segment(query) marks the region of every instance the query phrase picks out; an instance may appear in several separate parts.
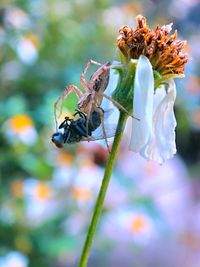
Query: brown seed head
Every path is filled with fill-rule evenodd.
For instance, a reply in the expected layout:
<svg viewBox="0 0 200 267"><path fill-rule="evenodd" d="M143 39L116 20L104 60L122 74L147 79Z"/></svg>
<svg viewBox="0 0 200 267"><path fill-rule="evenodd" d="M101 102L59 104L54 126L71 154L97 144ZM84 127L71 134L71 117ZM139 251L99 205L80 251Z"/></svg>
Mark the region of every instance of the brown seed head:
<svg viewBox="0 0 200 267"><path fill-rule="evenodd" d="M162 26L162 27L158 25L154 30L150 29L146 22L146 18L142 15L138 15L136 19L137 23L136 29L126 26L122 26L119 31L120 35L117 41L117 45L120 50L127 60L134 59L138 59L140 55L144 55L148 57L155 71L156 69L159 73L164 75L169 74L183 74L185 64L189 59L187 55L184 51L186 45L186 41L174 41L177 37L177 30L173 35L169 36L171 29L172 24Z"/></svg>

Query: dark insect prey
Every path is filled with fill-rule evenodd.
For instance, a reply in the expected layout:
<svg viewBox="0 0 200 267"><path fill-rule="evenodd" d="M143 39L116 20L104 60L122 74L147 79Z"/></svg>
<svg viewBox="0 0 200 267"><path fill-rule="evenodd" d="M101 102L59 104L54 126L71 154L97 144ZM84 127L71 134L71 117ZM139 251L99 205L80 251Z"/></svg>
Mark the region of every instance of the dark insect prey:
<svg viewBox="0 0 200 267"><path fill-rule="evenodd" d="M63 132L57 132L52 135L52 141L57 147L61 148L65 143L69 144L76 143L82 141L91 141L96 139L92 137L92 132L96 130L101 124L100 112L94 111L92 112L90 117L89 120L88 120L86 115L78 109L74 115L74 116L79 115L79 119L72 119L68 117L65 117L65 120L60 124L59 129L63 129ZM102 111L104 113L103 109L99 107Z"/></svg>

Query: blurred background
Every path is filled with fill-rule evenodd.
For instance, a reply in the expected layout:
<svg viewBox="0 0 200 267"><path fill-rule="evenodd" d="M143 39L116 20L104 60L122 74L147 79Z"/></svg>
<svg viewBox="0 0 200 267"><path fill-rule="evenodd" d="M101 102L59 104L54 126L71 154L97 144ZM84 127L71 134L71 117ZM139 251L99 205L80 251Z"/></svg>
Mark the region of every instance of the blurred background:
<svg viewBox="0 0 200 267"><path fill-rule="evenodd" d="M119 27L125 24L135 25L135 15L142 14L147 17L149 25L154 28L156 24L167 24L174 21L173 30L178 29L179 38L188 40L188 52L192 60L186 65L186 78L177 81L178 93L175 110L178 124L177 129L177 155L162 166L151 162L147 162L137 155L128 151L127 137L123 140L117 164L114 170L101 219L93 245L89 266L134 267L200 267L200 261L200 47L200 0L194 0L148 0L144 1L100 0L18 0L1 0L0 9L0 141L0 267L71 267L76 265L81 252L93 205L100 186L108 154L106 148L97 142L83 143L67 146L62 150L55 147L51 141L51 136L55 129L53 114L53 105L65 86L72 83L80 87L79 78L87 61L93 59L103 63L116 58L116 41ZM68 112L74 109L77 99L72 94L67 101Z"/></svg>

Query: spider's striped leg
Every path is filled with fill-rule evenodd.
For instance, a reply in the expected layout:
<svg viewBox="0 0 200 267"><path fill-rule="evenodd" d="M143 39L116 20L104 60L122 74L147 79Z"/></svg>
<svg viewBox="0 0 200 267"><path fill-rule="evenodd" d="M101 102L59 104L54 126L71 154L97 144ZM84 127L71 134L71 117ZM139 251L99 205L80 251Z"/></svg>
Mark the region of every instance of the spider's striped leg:
<svg viewBox="0 0 200 267"><path fill-rule="evenodd" d="M106 134L105 126L104 121L104 113L101 108L97 108L96 111L97 112L99 113L101 122L102 129L104 137L109 154L110 152L110 150L107 137Z"/></svg>
<svg viewBox="0 0 200 267"><path fill-rule="evenodd" d="M71 92L74 92L77 96L79 99L82 95L82 93L80 89L79 89L74 85L69 85L71 86L66 87L62 94L60 95L54 104L54 115L56 126L56 131L58 128L57 115L56 110L57 112L57 106L60 101L61 99L62 101L60 109L59 118L60 116L61 115L64 101Z"/></svg>
<svg viewBox="0 0 200 267"><path fill-rule="evenodd" d="M113 103L114 106L115 104L115 106L123 111L133 118L139 121L140 119L135 117L125 108L111 97L103 93L102 94L102 95Z"/></svg>
<svg viewBox="0 0 200 267"><path fill-rule="evenodd" d="M103 64L97 62L93 60L89 60L86 65L82 74L81 73L80 81L83 87L87 92L88 88L88 85L86 80L85 77L86 74L90 65L93 64L100 66Z"/></svg>

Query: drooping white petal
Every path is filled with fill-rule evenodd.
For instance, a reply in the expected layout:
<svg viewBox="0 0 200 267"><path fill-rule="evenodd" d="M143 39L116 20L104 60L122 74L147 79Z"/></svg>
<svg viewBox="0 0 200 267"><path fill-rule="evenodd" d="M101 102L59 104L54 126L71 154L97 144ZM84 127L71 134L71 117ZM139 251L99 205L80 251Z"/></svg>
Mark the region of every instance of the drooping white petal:
<svg viewBox="0 0 200 267"><path fill-rule="evenodd" d="M130 149L136 152L146 153L142 150L144 150L152 135L152 130L153 108L154 81L152 66L147 57L141 55L137 64L134 85L133 111L133 116L140 120L133 119L132 128L132 133Z"/></svg>
<svg viewBox="0 0 200 267"><path fill-rule="evenodd" d="M152 160L162 163L166 160L172 157L176 153L175 134L176 121L173 108L176 96L176 87L175 83L172 79L168 81L169 86L166 94L164 87L156 90L156 94L154 96L154 104L153 127L153 134L151 139L147 146L147 159Z"/></svg>
<svg viewBox="0 0 200 267"><path fill-rule="evenodd" d="M107 139L114 135L116 130L118 118L119 118L119 111L113 104L110 100L104 97L102 102L101 107L104 111L104 122ZM119 78L119 75L117 71L111 68L110 71L110 76L108 85L104 93L108 96L111 97L113 93L117 86ZM101 126L94 131L93 130L92 137L97 138L101 136L104 136L102 128L102 124ZM102 146L106 147L106 145L105 140L98 140L97 142L101 144ZM112 65L119 65L120 63L116 61L112 62ZM114 123L112 122L116 122L116 124ZM112 139L109 140L112 141Z"/></svg>
<svg viewBox="0 0 200 267"><path fill-rule="evenodd" d="M104 117L107 117L106 120L107 123L113 123L113 121L117 121L117 120L119 116L119 112L118 110L113 104L110 100L104 97L102 102L101 107L102 108L106 111L106 114L104 114ZM119 75L115 70L111 68L110 70L110 74L109 81L108 85L105 91L105 93L106 95L111 97L111 96L113 92L116 88L118 83ZM111 64L114 65L119 65L120 63L116 61L115 61Z"/></svg>
<svg viewBox="0 0 200 267"><path fill-rule="evenodd" d="M139 121L133 119L133 123L131 143L131 150L141 153L140 155L149 160L153 160L161 163L170 158L176 153L175 134L176 121L173 108L176 96L176 87L174 82L172 79L167 81L168 85L167 92L165 86L158 88L154 95L154 83L153 72L151 64L145 56L141 56L138 61L135 77L134 86L133 115L139 119Z"/></svg>

